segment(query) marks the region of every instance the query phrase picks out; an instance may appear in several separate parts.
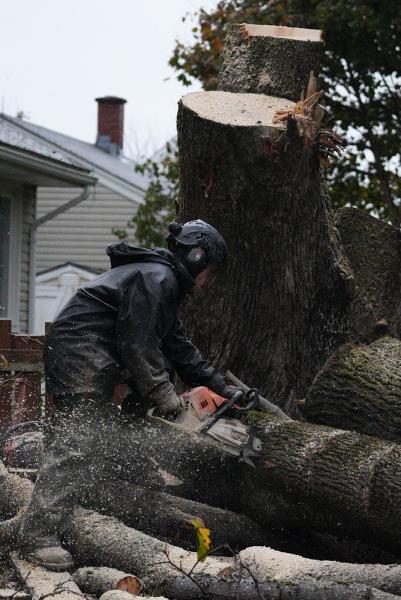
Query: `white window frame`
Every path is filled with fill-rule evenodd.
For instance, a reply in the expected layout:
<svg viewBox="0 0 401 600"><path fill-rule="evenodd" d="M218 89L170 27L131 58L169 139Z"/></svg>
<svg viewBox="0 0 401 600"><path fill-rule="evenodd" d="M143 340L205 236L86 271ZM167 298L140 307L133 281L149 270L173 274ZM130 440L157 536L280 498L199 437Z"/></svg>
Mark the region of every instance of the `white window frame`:
<svg viewBox="0 0 401 600"><path fill-rule="evenodd" d="M22 238L23 230L23 201L21 197L16 194L12 195L0 192L1 197L10 203L10 224L9 247L9 263L7 287L8 289L7 307L6 316L1 318L11 320L12 324L12 331L17 334L20 330L20 298L21 266Z"/></svg>

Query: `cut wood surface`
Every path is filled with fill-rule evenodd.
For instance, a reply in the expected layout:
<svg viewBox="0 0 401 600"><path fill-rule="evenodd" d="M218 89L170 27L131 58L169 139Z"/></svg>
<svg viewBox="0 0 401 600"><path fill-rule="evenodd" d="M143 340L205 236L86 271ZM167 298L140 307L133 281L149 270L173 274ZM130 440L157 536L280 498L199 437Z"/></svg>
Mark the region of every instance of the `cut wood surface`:
<svg viewBox="0 0 401 600"><path fill-rule="evenodd" d="M99 596L111 590L117 590L128 593L132 596L140 593L141 587L141 581L134 575L123 572L117 569L106 567L85 567L77 570L73 576L73 580L84 593Z"/></svg>
<svg viewBox="0 0 401 600"><path fill-rule="evenodd" d="M356 208L346 207L336 212L336 222L346 254L354 273L355 283L355 294L350 307L349 324L349 335L351 339L367 341L377 321L385 319L388 324L390 333L395 337L400 337L401 331L401 233L399 229Z"/></svg>
<svg viewBox="0 0 401 600"><path fill-rule="evenodd" d="M307 394L303 411L308 420L345 429L351 429L390 440L401 441L401 341L388 336L384 336L368 345L348 344L336 351L316 377Z"/></svg>
<svg viewBox="0 0 401 600"><path fill-rule="evenodd" d="M196 92L185 95L180 103L178 118L178 134L181 160L179 210L179 221L201 218L217 227L227 240L229 258L226 269L219 274L210 291L187 308L185 321L192 338L214 363L229 369L248 385L257 387L264 396L289 412L295 406L297 398L303 398L314 377L332 352L343 340L352 276L342 250L325 191L321 184L319 164L312 148L306 146L297 133L287 133L283 125L271 123L274 112L285 103L281 98L254 94L235 94L227 92Z"/></svg>
<svg viewBox="0 0 401 600"><path fill-rule="evenodd" d="M219 74L219 89L225 91L267 94L290 99L295 101L299 100L308 83L310 72L317 74L324 44L321 39L321 31L308 29L244 24L240 25L234 24L229 27L225 40L225 46L223 56L223 61Z"/></svg>
<svg viewBox="0 0 401 600"><path fill-rule="evenodd" d="M99 600L126 600L143 599L144 596L133 595L126 592L118 591L110 591L105 593L101 596ZM146 596L146 600L168 600L167 598L160 596L154 597L156 596Z"/></svg>
<svg viewBox="0 0 401 600"><path fill-rule="evenodd" d="M12 562L21 580L27 588L32 596L32 600L42 600L44 597L47 600L73 600L76 598L85 598L74 581L72 581L71 576L68 572L63 572L55 573L20 558L14 552L10 556Z"/></svg>

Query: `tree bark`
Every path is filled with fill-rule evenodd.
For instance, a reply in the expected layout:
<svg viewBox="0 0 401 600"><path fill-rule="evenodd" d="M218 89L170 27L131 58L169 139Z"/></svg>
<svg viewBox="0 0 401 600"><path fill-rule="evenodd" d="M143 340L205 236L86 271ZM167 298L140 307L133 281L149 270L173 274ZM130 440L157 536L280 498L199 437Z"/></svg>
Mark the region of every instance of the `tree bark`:
<svg viewBox="0 0 401 600"><path fill-rule="evenodd" d="M180 600L188 600L200 598L235 600L239 597L245 600L278 598L296 598L300 600L337 600L353 598L357 600L379 598L388 600L399 597L376 588L393 585L399 586L400 575L398 566L393 567L393 580L389 566L378 566L370 572L370 567L339 565L325 566L336 579L322 578L298 573L294 579L289 573L287 564L288 556L284 558L286 570L284 577L281 576L282 562L276 560L277 569L275 575L263 575L264 565L258 570L259 553L264 557L264 548L247 550L244 556L241 552L236 560L208 557L204 563L197 563L197 555L166 544L127 527L114 519L83 509L76 509L70 522L68 533L71 549L78 558L125 569L129 566L143 581L145 591L154 594L161 594ZM355 579L340 584L346 577ZM367 585L355 582L364 580L368 581ZM187 574L191 571L191 579ZM261 578L255 577L256 572Z"/></svg>
<svg viewBox="0 0 401 600"><path fill-rule="evenodd" d="M238 25L230 25L226 38L222 64L219 74L219 90L232 92L253 93L259 93L281 97L296 101L300 100L302 92L306 89L311 71L317 74L323 49L323 44L320 31L314 30L286 27L266 26L246 24Z"/></svg>
<svg viewBox="0 0 401 600"><path fill-rule="evenodd" d="M346 254L354 273L355 283L355 295L350 306L349 325L349 339L364 341L370 341L370 337L377 321L385 320L388 324L390 333L399 339L401 331L401 235L400 230L355 208L345 207L336 213L336 222Z"/></svg>
<svg viewBox="0 0 401 600"><path fill-rule="evenodd" d="M123 572L117 569L105 567L85 567L77 570L73 576L73 580L84 593L99 596L111 590L118 590L129 593L131 597L135 594L139 595L141 588L141 582L137 577L131 574Z"/></svg>
<svg viewBox="0 0 401 600"><path fill-rule="evenodd" d="M368 345L347 344L336 351L316 377L307 394L303 411L309 421L357 431L389 440L401 442L401 341L385 336Z"/></svg>
<svg viewBox="0 0 401 600"><path fill-rule="evenodd" d="M272 122L273 113L287 101L262 95L221 92L199 92L186 95L179 104L178 131L181 169L179 215L181 222L200 217L216 226L227 240L229 251L228 266L205 296L187 309L186 322L192 336L207 356L222 367L228 368L249 385L258 387L261 393L290 412L297 398L303 398L315 375L331 353L343 340L352 277L342 251L327 197L320 181L319 164L312 148L306 147L301 137Z"/></svg>
<svg viewBox="0 0 401 600"><path fill-rule="evenodd" d="M164 467L185 482L181 494L197 498L210 494L202 500L212 504L218 502L222 506L254 518L265 528L281 527L289 531L306 527L340 536L353 537L371 543L399 555L401 551L399 515L401 511L401 445L357 433L298 421L278 422L265 414L254 413L246 418L262 445L262 450L255 469L226 454L216 445L203 438L186 436L173 430L172 450L168 456L160 456ZM168 432L158 434L158 438L168 437ZM216 488L222 493L214 498Z"/></svg>

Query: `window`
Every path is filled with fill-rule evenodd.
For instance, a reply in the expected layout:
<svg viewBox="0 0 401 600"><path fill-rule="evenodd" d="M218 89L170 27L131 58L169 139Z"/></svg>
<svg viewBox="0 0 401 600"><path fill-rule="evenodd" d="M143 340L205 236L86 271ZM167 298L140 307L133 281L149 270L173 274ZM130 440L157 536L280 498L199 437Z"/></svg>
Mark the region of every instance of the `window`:
<svg viewBox="0 0 401 600"><path fill-rule="evenodd" d="M0 197L0 318L7 318L8 310L9 283L10 239L11 214L10 205L10 201Z"/></svg>

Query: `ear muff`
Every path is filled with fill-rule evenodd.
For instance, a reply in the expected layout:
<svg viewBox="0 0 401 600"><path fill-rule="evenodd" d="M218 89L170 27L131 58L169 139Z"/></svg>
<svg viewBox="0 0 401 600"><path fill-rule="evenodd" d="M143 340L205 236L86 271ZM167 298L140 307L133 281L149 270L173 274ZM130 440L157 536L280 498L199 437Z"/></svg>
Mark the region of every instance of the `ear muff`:
<svg viewBox="0 0 401 600"><path fill-rule="evenodd" d="M207 264L207 256L206 251L199 247L195 247L190 250L186 257L185 261L190 271L194 270L199 273L206 268Z"/></svg>

